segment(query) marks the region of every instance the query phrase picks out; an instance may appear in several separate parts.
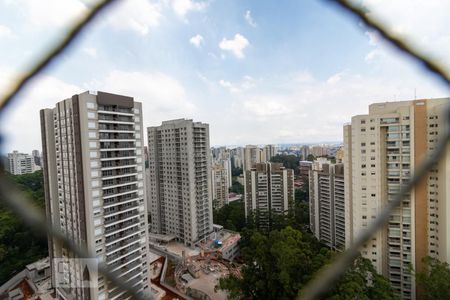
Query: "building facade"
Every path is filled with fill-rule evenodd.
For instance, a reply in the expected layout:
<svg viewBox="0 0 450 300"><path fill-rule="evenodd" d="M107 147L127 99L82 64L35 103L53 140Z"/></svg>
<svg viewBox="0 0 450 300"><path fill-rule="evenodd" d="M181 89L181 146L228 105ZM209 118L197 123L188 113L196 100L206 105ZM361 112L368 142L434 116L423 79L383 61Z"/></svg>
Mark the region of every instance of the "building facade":
<svg viewBox="0 0 450 300"><path fill-rule="evenodd" d="M211 166L209 138L209 125L184 119L164 121L161 126L148 127L149 170L150 170L149 204L151 219L151 229L153 233L173 235L180 241L188 245L193 245L199 240L207 236L212 230L212 204L211 181Z"/></svg>
<svg viewBox="0 0 450 300"><path fill-rule="evenodd" d="M20 175L32 173L36 171L42 169L36 164L33 156L28 154L22 153L17 152L19 151L13 151L12 153L8 153L7 158L7 168L8 172L14 175Z"/></svg>
<svg viewBox="0 0 450 300"><path fill-rule="evenodd" d="M251 169L257 163L267 162L266 161L266 157L263 152L258 146L254 145L246 145L244 149L244 172Z"/></svg>
<svg viewBox="0 0 450 300"><path fill-rule="evenodd" d="M230 185L229 173L229 169L224 167L224 165L219 163L214 163L211 169L212 174L211 177L211 187L213 206L214 209L218 209L229 203L228 202L228 197Z"/></svg>
<svg viewBox="0 0 450 300"><path fill-rule="evenodd" d="M294 202L294 174L293 170L284 168L282 164L266 162L255 164L253 168L244 172L245 183L244 188L245 213L246 219L253 212L255 215L258 227L269 229L270 227L271 215L274 213L286 214L292 207Z"/></svg>
<svg viewBox="0 0 450 300"><path fill-rule="evenodd" d="M445 98L382 103L376 103L369 106L369 114L354 116L350 125L344 126L344 153L345 175L346 194L345 201L350 212L346 212L347 216L351 215L352 224L346 234L350 241L375 218L381 210L399 191L402 185L408 182L414 169L421 163L434 148L438 138L443 129L443 113L450 100ZM411 266L415 271L422 271L422 258L428 255L450 263L450 187L449 183L450 165L450 150L448 146L443 158L429 173L426 179L419 182L403 200L400 206L394 210L390 217L388 225L377 233L373 237L361 250L362 255L372 261L378 271L387 277L393 286L404 299L415 299L419 297L414 278L410 271Z"/></svg>
<svg viewBox="0 0 450 300"><path fill-rule="evenodd" d="M129 97L101 92L96 93L86 92L57 103L55 108L40 110L43 151L44 181L46 204L46 213L52 224L78 245L84 246L115 272L120 279L128 283L144 294L148 293L148 238L144 181L142 110L141 104ZM56 289L57 297L63 299L124 299L127 295L116 287L109 285L105 278L89 268L82 261L70 259L74 257L70 250L55 239L49 238L49 252L52 271L52 284ZM90 288L86 287L86 281L91 284ZM64 272L60 272L63 261Z"/></svg>
<svg viewBox="0 0 450 300"><path fill-rule="evenodd" d="M270 145L265 145L263 149L262 148L263 153L264 161L270 161L272 157L276 156L277 154L277 147L274 145L272 145L268 144Z"/></svg>
<svg viewBox="0 0 450 300"><path fill-rule="evenodd" d="M310 228L316 238L331 248L340 251L345 250L345 205L344 182L344 169L343 164L333 164L329 161L325 159L319 159L313 163L309 178L310 224Z"/></svg>

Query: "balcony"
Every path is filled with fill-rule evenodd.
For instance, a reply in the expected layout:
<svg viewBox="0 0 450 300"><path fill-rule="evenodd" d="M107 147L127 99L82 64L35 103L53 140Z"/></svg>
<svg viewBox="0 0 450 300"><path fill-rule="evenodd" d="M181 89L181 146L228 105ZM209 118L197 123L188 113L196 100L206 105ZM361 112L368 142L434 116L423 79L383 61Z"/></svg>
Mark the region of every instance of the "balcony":
<svg viewBox="0 0 450 300"><path fill-rule="evenodd" d="M99 124L99 126L98 128L100 133L109 133L107 132L116 133L133 133L136 131L135 130L134 126L130 125L118 124L114 124L102 123L104 124Z"/></svg>
<svg viewBox="0 0 450 300"><path fill-rule="evenodd" d="M137 202L133 203L131 203L121 204L117 206L112 207L104 209L104 214L105 218L107 217L111 217L119 214L124 213L138 209L139 209L139 203Z"/></svg>
<svg viewBox="0 0 450 300"><path fill-rule="evenodd" d="M115 234L118 234L122 232L127 232L130 230L139 230L139 220L136 218L113 226L109 226L105 228L105 237L107 237L111 236Z"/></svg>
<svg viewBox="0 0 450 300"><path fill-rule="evenodd" d="M122 223L126 224L126 221L131 221L129 220L137 219L138 221L139 216L139 212L135 211L130 211L111 217L105 218L104 226L107 227L115 225Z"/></svg>
<svg viewBox="0 0 450 300"><path fill-rule="evenodd" d="M106 209L114 206L126 204L133 202L137 202L139 199L136 193L134 191L134 193L112 198L110 198L106 200L104 200L104 209Z"/></svg>
<svg viewBox="0 0 450 300"><path fill-rule="evenodd" d="M137 183L137 173L133 173L135 174L131 174L121 175L112 179L106 179L102 180L102 187L103 189L119 187Z"/></svg>
<svg viewBox="0 0 450 300"><path fill-rule="evenodd" d="M120 115L116 112L112 112L102 111L104 112L99 111L98 116L99 123L101 121L110 121L113 123L117 123L119 124L123 122L128 123L134 123L134 114L122 115Z"/></svg>
<svg viewBox="0 0 450 300"><path fill-rule="evenodd" d="M125 160L127 159L122 159L119 161L111 161L113 160L102 161L101 164L102 171L105 170L110 170L123 168L132 167L136 167L137 165L135 159L131 159Z"/></svg>
<svg viewBox="0 0 450 300"><path fill-rule="evenodd" d="M141 238L131 238L129 242L121 242L115 245L111 246L110 245L106 251L107 253L107 262L112 264L119 260L124 260L128 261L134 259L137 255L141 256L139 251L141 247L139 242Z"/></svg>

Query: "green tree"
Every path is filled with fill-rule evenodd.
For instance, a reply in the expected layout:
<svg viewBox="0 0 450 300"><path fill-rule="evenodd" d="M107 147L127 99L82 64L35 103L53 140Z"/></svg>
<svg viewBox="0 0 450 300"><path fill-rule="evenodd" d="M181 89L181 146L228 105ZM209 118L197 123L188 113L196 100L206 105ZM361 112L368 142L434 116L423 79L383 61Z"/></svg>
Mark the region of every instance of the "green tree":
<svg viewBox="0 0 450 300"><path fill-rule="evenodd" d="M47 244L46 238L35 234L32 229L25 225L19 216L13 213L8 207L4 206L4 202L0 200L0 285L5 282L17 273L24 269L26 265L44 257L48 255ZM33 205L40 209L44 208L43 176L41 170L35 173L15 176L11 175L10 177L31 200Z"/></svg>
<svg viewBox="0 0 450 300"><path fill-rule="evenodd" d="M233 178L232 185L230 189L230 192L233 192L239 194L244 194L244 186L238 182L235 178Z"/></svg>
<svg viewBox="0 0 450 300"><path fill-rule="evenodd" d="M236 177L242 174L243 174L243 172L242 168L236 168L232 167L232 171L231 172L233 177Z"/></svg>
<svg viewBox="0 0 450 300"><path fill-rule="evenodd" d="M270 162L282 163L285 168L293 169L295 174L298 174L299 172L299 166L300 158L294 155L277 154L277 155L271 158Z"/></svg>
<svg viewBox="0 0 450 300"><path fill-rule="evenodd" d="M326 299L333 300L359 299L364 300L383 300L400 299L397 295L396 297L394 290L386 278L378 274L370 260L360 257L358 257L353 264L353 266L346 272L342 278L336 285L336 286Z"/></svg>
<svg viewBox="0 0 450 300"><path fill-rule="evenodd" d="M245 215L244 204L243 200L239 200L230 203L226 205L219 209L215 209L213 212L213 219L214 223L224 226L224 228L235 231L241 231L246 225Z"/></svg>
<svg viewBox="0 0 450 300"><path fill-rule="evenodd" d="M241 274L242 278L231 275L220 279L216 288L229 291L229 299L294 299L306 284L320 268L329 263L335 253L324 247L311 235L288 226L280 230L274 230L267 234L254 229L244 229L241 235L240 247L242 259L244 263ZM334 288L325 298L334 300L355 299L374 299L378 300L397 299L393 289L384 277L376 273L375 269L369 260L359 257Z"/></svg>
<svg viewBox="0 0 450 300"><path fill-rule="evenodd" d="M244 230L242 234L241 253L244 264L242 271L242 279L235 277L232 275L219 280L218 288L228 290L231 299L293 299L301 288L311 277L314 271L331 258L332 253L328 250L324 248L319 251L314 251L313 245L305 238L303 233L289 226L281 230L273 230L268 234L264 234L256 230Z"/></svg>
<svg viewBox="0 0 450 300"><path fill-rule="evenodd" d="M310 154L309 154L306 159L306 160L310 161L314 161L315 159L314 155Z"/></svg>
<svg viewBox="0 0 450 300"><path fill-rule="evenodd" d="M424 271L422 272L416 273L416 277L418 284L422 286L423 296L425 300L440 299L450 299L450 267L448 263L441 262L438 260L430 257L426 257L423 259L424 265Z"/></svg>

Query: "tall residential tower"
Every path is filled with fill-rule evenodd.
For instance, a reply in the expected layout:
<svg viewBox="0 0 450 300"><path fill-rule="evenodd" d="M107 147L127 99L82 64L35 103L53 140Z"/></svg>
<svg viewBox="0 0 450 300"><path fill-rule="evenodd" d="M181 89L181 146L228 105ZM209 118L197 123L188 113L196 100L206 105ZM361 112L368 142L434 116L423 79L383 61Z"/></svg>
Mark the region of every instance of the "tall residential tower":
<svg viewBox="0 0 450 300"><path fill-rule="evenodd" d="M369 114L354 116L350 125L344 126L344 150L346 215L349 221L346 233L349 242L375 219L384 206L395 197L402 185L408 182L413 172L435 147L438 137L442 133L445 107L450 104L450 98L443 99L428 99L398 102L376 103L369 106ZM402 201L400 206L391 213L388 225L377 233L372 238L361 250L363 256L371 260L377 270L388 278L393 286L404 299L417 299L420 289L416 291L415 279L409 268L419 271L423 270L422 259L426 256L431 256L450 263L450 148L448 145L444 156L433 168L424 180L420 181Z"/></svg>
<svg viewBox="0 0 450 300"><path fill-rule="evenodd" d="M262 228L270 229L271 217L273 213L286 213L292 208L294 201L294 172L290 169L285 169L281 163L274 163L266 162L264 163L257 163L249 170L244 171L245 183L244 187L245 207L245 214L247 218L251 213L255 214L257 225Z"/></svg>
<svg viewBox="0 0 450 300"><path fill-rule="evenodd" d="M312 165L312 169L309 176L310 228L313 233L318 239L329 247L341 251L345 249L345 211L344 206L345 202L344 187L344 171L343 164L333 164L325 158L318 158Z"/></svg>
<svg viewBox="0 0 450 300"><path fill-rule="evenodd" d="M161 126L148 128L149 171L150 171L149 203L151 219L151 230L155 233L172 235L187 245L193 245L199 240L207 236L212 230L212 204L211 181L211 166L209 138L209 125L184 119L164 121Z"/></svg>
<svg viewBox="0 0 450 300"><path fill-rule="evenodd" d="M101 92L95 93L85 92L57 103L55 108L40 110L43 150L43 161L46 213L52 224L78 245L86 248L111 268L123 282L127 282L141 292L148 292L148 239L146 210L147 206L144 193L144 175L142 112L141 103L135 102L133 98ZM116 287L111 285L101 276L73 258L71 251L55 239L49 238L49 252L52 270L52 283L59 299L124 299L127 295ZM62 273L60 261L64 262L64 269ZM86 282L90 282L90 288L86 287Z"/></svg>

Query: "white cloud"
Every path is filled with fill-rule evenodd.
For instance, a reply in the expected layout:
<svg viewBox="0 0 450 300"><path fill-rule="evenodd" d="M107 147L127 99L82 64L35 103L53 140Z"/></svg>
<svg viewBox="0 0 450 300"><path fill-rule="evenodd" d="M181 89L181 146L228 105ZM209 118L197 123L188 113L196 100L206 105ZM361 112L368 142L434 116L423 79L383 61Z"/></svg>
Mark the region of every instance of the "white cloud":
<svg viewBox="0 0 450 300"><path fill-rule="evenodd" d="M249 42L245 37L238 33L236 33L233 39L229 39L223 38L219 45L220 49L227 51L229 51L234 54L237 58L241 59L245 57L243 50L247 47L249 46Z"/></svg>
<svg viewBox="0 0 450 300"><path fill-rule="evenodd" d="M5 138L4 145L4 150L8 151L15 150L30 152L34 149L41 149L40 118L39 114L41 109L54 107L55 103L83 91L80 87L70 84L51 76L41 76L33 81L32 85L22 92L5 114L4 112L0 125L2 134ZM15 78L11 72L9 75L0 77L0 91L2 86L6 86Z"/></svg>
<svg viewBox="0 0 450 300"><path fill-rule="evenodd" d="M76 18L81 16L86 10L86 6L79 0L63 0L65 1L57 0L16 0L6 2L7 5L16 5L18 9L25 14L27 22L28 22L34 26L28 28L32 29L37 26L48 27L58 27L66 25Z"/></svg>
<svg viewBox="0 0 450 300"><path fill-rule="evenodd" d="M93 57L93 58L97 57L97 49L92 47L85 47L81 49L81 51L89 56Z"/></svg>
<svg viewBox="0 0 450 300"><path fill-rule="evenodd" d="M10 28L4 25L1 25L0 23L0 38L9 38L14 37L14 34Z"/></svg>
<svg viewBox="0 0 450 300"><path fill-rule="evenodd" d="M151 126L156 125L162 121L168 119L187 117L191 117L196 108L193 103L188 101L185 89L179 81L165 74L158 72L136 72L112 71L106 78L101 80L89 89L108 91L108 92L132 96L135 100L143 103L145 125Z"/></svg>
<svg viewBox="0 0 450 300"><path fill-rule="evenodd" d="M385 56L385 52L379 49L375 49L371 51L365 56L365 61L370 64L371 63L372 63L378 59Z"/></svg>
<svg viewBox="0 0 450 300"><path fill-rule="evenodd" d="M251 11L249 10L247 10L244 16L245 19L249 25L253 27L257 27L257 25L255 21L254 21L252 16L251 15Z"/></svg>
<svg viewBox="0 0 450 300"><path fill-rule="evenodd" d="M256 80L254 79L250 76L247 75L243 77L243 78L240 82L236 83L232 83L229 81L223 80L223 79L219 81L219 85L227 89L232 93L239 93L244 92L253 88L256 86Z"/></svg>
<svg viewBox="0 0 450 300"><path fill-rule="evenodd" d="M315 79L309 72L299 72L280 77L263 78L262 83L245 93L235 93L230 111L226 114L222 112L221 118L225 120L233 119L233 124L228 123L223 125L225 129L220 129L218 137L212 135L212 144L238 144L253 143L257 144L274 143L337 141L342 140L342 127L354 115L367 113L369 104L378 102L413 99L414 95L414 86L420 83L420 92L417 97L441 97L446 95L446 91L435 86L410 70L401 69L400 72L404 74L399 82L391 77L355 74L347 70L333 74L322 80ZM227 88L234 87L231 82L224 82ZM232 134L226 132L238 132L238 134Z"/></svg>
<svg viewBox="0 0 450 300"><path fill-rule="evenodd" d="M450 28L448 25L448 13L450 10L450 1L431 0L427 1L417 0L399 0L393 1L371 0L363 0L361 4L367 7L371 16L383 21L383 23L390 31L411 43L422 52L432 56L450 68ZM381 51L380 52L369 54L365 57L370 61L374 61L372 58L388 57L385 54L390 52L388 44L376 34L372 32L367 32L369 39L369 43ZM383 63L383 59L378 59L379 63ZM433 16L431 21L429 16Z"/></svg>
<svg viewBox="0 0 450 300"><path fill-rule="evenodd" d="M143 103L143 113L146 126L159 125L162 120L187 117L192 118L195 111L195 105L188 101L185 89L177 80L165 74L157 72L148 73L142 72L135 72L113 71L104 77L86 84L83 88L73 85L51 76L41 76L34 81L32 85L22 93L15 104L9 108L0 123L1 133L5 137L4 150L9 151L16 149L22 151L29 152L33 149L41 149L39 110L45 108L53 108L57 102L87 90L103 91L131 96ZM9 84L12 83L13 73L4 68L0 68L0 92Z"/></svg>
<svg viewBox="0 0 450 300"><path fill-rule="evenodd" d="M161 10L162 10L161 5L147 0L127 0L125 1L119 1L118 5L114 5L114 10L108 12L107 18L108 22L113 28L121 30L132 30L142 35L147 35L151 29L159 26L161 18L163 17Z"/></svg>
<svg viewBox="0 0 450 300"><path fill-rule="evenodd" d="M177 15L183 18L185 17L185 15L192 11L201 11L207 8L209 3L205 2L197 2L190 0L171 0L170 3L172 8Z"/></svg>
<svg viewBox="0 0 450 300"><path fill-rule="evenodd" d="M197 48L198 48L203 44L204 40L204 38L199 34L196 35L190 38L189 42Z"/></svg>

